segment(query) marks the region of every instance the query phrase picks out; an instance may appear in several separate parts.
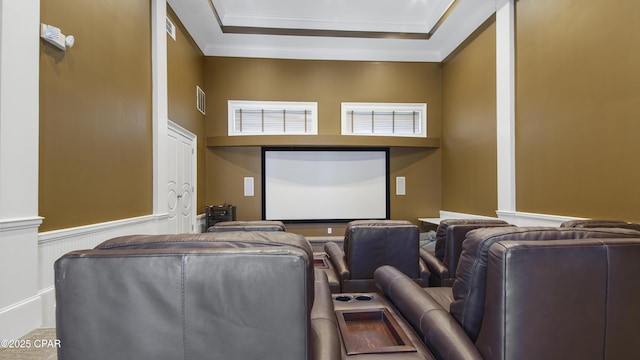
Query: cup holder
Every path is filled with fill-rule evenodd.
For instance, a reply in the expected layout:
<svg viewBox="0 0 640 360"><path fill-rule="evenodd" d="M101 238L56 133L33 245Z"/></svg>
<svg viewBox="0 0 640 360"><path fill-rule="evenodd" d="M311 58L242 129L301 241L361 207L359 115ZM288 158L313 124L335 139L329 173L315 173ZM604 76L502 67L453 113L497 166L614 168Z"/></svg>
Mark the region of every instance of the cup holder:
<svg viewBox="0 0 640 360"><path fill-rule="evenodd" d="M365 295L363 294L361 295L354 295L356 296L348 295L338 295L333 298L337 301L339 301L346 302L354 300L354 299L358 301L369 301L373 300L373 296L369 295Z"/></svg>

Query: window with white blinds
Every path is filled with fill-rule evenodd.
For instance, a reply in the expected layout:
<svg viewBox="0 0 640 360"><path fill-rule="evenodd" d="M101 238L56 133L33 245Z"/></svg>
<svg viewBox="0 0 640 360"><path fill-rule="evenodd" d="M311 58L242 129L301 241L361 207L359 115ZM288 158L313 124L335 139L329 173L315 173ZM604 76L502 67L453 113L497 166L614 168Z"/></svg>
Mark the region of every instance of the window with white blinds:
<svg viewBox="0 0 640 360"><path fill-rule="evenodd" d="M342 135L381 136L416 137L427 137L427 105L424 103L342 103Z"/></svg>
<svg viewBox="0 0 640 360"><path fill-rule="evenodd" d="M317 134L317 102L285 102L263 101L242 101L228 100L229 135L313 135Z"/></svg>

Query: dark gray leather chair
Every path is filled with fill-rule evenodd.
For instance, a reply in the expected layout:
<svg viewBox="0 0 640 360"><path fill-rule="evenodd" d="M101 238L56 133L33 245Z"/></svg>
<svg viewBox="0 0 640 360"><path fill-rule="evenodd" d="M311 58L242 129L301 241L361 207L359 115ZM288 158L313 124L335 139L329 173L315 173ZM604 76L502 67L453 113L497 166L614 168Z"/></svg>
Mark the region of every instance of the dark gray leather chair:
<svg viewBox="0 0 640 360"><path fill-rule="evenodd" d="M470 232L465 240L448 306L440 293L433 297L432 290L440 291L447 288L421 288L399 271L390 267L383 267L375 272L376 282L386 296L412 325L434 356L438 359L532 360L579 359L625 360L640 357L640 344L637 340L637 325L640 320L640 278L634 275L640 271L640 232L626 229L520 228L480 228Z"/></svg>
<svg viewBox="0 0 640 360"><path fill-rule="evenodd" d="M217 222L212 226L207 229L207 232L241 231L286 231L286 227L283 222L279 221L264 220L246 221L241 221L238 220L234 221L229 221Z"/></svg>
<svg viewBox="0 0 640 360"><path fill-rule="evenodd" d="M579 220L572 220L564 222L559 226L562 227L585 228L625 228L637 230L640 230L640 223L636 223L619 220L593 219L581 219Z"/></svg>
<svg viewBox="0 0 640 360"><path fill-rule="evenodd" d="M94 249L70 252L55 262L57 337L63 343L58 352L58 360L115 359L248 359L335 360L340 358L340 344L338 330L326 321L335 317L331 301L326 295L315 298L315 293L329 294L328 284L322 272L314 271L312 249L301 235L283 232L250 232L245 231L197 234L125 236L106 241Z"/></svg>
<svg viewBox="0 0 640 360"><path fill-rule="evenodd" d="M420 249L420 256L427 266L430 273L429 286L435 287L440 286L451 286L455 277L455 272L458 264L458 260L462 251L462 244L468 232L475 229L485 227L490 227L513 226L505 221L496 219L445 219L440 222L436 232L436 240L435 253L431 253L424 249Z"/></svg>
<svg viewBox="0 0 640 360"><path fill-rule="evenodd" d="M325 244L324 249L333 265L339 278L342 292L368 292L377 290L373 278L374 270L383 265L392 265L422 285L428 286L429 273L424 263L419 256L419 228L408 221L400 220L359 220L350 222L346 227L344 241L344 249L332 242Z"/></svg>

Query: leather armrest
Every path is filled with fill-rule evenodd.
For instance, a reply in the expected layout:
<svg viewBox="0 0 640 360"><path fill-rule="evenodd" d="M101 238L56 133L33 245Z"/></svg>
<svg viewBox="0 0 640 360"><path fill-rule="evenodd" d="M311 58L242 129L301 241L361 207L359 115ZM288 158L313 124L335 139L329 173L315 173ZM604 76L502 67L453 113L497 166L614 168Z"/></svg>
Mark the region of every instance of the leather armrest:
<svg viewBox="0 0 640 360"><path fill-rule="evenodd" d="M387 299L391 301L403 316L411 325L437 359L463 359L468 360L483 359L472 341L454 318L440 304L402 272L390 266L382 266L376 270L374 276L376 283L382 290Z"/></svg>
<svg viewBox="0 0 640 360"><path fill-rule="evenodd" d="M444 280L450 278L449 270L436 256L421 248L420 251L420 257L424 262L429 270L431 274L431 276L435 277L435 281L429 282L435 285L441 285Z"/></svg>
<svg viewBox="0 0 640 360"><path fill-rule="evenodd" d="M320 269L315 269L315 292L314 303L310 314L311 322L311 347L314 360L332 360L341 358L341 344L336 317L334 311L333 300L331 296L328 280L326 273Z"/></svg>
<svg viewBox="0 0 640 360"><path fill-rule="evenodd" d="M429 279L430 277L431 272L422 258L419 258L419 275L421 279Z"/></svg>
<svg viewBox="0 0 640 360"><path fill-rule="evenodd" d="M324 245L324 249L335 268L336 272L342 280L348 280L351 278L349 269L346 260L346 256L344 252L335 242L329 242Z"/></svg>

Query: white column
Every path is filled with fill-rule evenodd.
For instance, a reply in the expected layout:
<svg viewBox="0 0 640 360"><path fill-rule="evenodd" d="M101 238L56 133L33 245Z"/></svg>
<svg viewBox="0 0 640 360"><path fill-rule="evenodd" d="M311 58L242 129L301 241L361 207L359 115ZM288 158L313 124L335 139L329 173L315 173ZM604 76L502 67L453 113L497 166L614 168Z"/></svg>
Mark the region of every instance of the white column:
<svg viewBox="0 0 640 360"><path fill-rule="evenodd" d="M153 213L160 220L167 217L168 209L167 197L168 193L168 147L167 143L168 129L168 95L167 62L166 17L166 0L153 0L151 4L152 18L152 50L153 114L153 187ZM159 221L159 232L167 232L162 227L166 221Z"/></svg>
<svg viewBox="0 0 640 360"><path fill-rule="evenodd" d="M40 326L42 319L42 307L38 292L38 258L37 235L41 219L38 215L38 157L39 135L39 34L40 0L1 0L0 5L0 277L0 339L15 339Z"/></svg>
<svg viewBox="0 0 640 360"><path fill-rule="evenodd" d="M514 0L498 0L496 18L496 58L497 116L497 158L498 208L497 213L498 217L508 219L516 213L516 181L515 154L515 9Z"/></svg>

